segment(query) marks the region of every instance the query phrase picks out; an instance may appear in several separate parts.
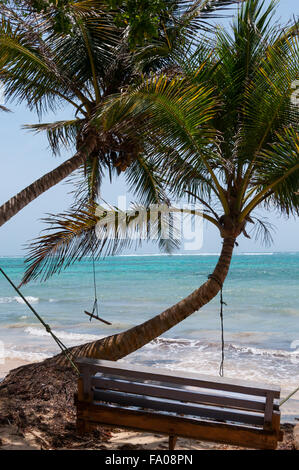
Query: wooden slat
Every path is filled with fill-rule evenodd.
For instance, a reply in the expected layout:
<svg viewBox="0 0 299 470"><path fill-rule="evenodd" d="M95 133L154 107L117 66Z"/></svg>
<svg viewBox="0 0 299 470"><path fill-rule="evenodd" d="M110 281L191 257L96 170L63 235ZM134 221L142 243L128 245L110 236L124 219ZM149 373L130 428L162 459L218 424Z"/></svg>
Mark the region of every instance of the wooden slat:
<svg viewBox="0 0 299 470"><path fill-rule="evenodd" d="M169 438L169 450L174 450L175 448L176 443L177 439L177 437L173 435L170 435Z"/></svg>
<svg viewBox="0 0 299 470"><path fill-rule="evenodd" d="M272 431L273 431L277 434L278 438L278 441L283 441L283 431L281 431L280 427L280 423L281 413L276 411L274 411L272 417Z"/></svg>
<svg viewBox="0 0 299 470"><path fill-rule="evenodd" d="M186 418L155 414L144 411L126 409L104 405L79 402L77 406L78 414L78 420L84 420L91 424L102 424L152 432L156 432L160 434L173 435L189 438L235 445L249 448L264 449L275 449L277 446L277 435L271 432L245 427L219 423L203 422Z"/></svg>
<svg viewBox="0 0 299 470"><path fill-rule="evenodd" d="M212 393L202 393L159 385L160 386L143 383L130 382L122 380L107 378L103 376L94 376L91 382L93 386L104 389L150 396L160 398L164 398L188 402L206 404L252 411L264 412L265 408L265 400L263 397L259 401L253 398L251 400L243 398L231 397L223 395L216 395ZM274 403L274 409L278 409L278 405Z"/></svg>
<svg viewBox="0 0 299 470"><path fill-rule="evenodd" d="M80 377L82 381L83 391L84 396L85 400L92 401L92 390L91 386L92 374L92 370L93 369L88 366L83 368L80 370L79 368L81 374Z"/></svg>
<svg viewBox="0 0 299 470"><path fill-rule="evenodd" d="M163 399L154 399L150 397L119 392L107 391L96 389L94 392L94 400L107 402L125 406L138 407L155 410L163 412L171 412L173 413L212 419L219 421L225 421L238 422L243 424L247 424L263 426L264 422L264 416L261 414L236 410L227 410L223 408L210 407L202 405L195 405L183 404L177 401L171 401Z"/></svg>
<svg viewBox="0 0 299 470"><path fill-rule="evenodd" d="M115 375L127 378L144 379L155 381L162 381L176 384L180 384L205 388L241 393L258 396L266 396L268 391L273 391L275 399L280 397L280 388L278 387L252 383L241 381L234 381L222 378L215 379L214 377L200 375L188 372L179 372L173 373L167 370L158 369L143 367L136 368L128 364L123 365L114 361L109 361L81 358L76 361L78 365L83 368L88 365L95 372L101 372L106 374Z"/></svg>
<svg viewBox="0 0 299 470"><path fill-rule="evenodd" d="M268 392L266 399L265 413L264 420L264 428L267 429L271 428L272 426L272 419L274 404L274 399L273 392Z"/></svg>
<svg viewBox="0 0 299 470"><path fill-rule="evenodd" d="M79 401L84 401L84 396L83 379L81 375L78 379L78 391L77 396Z"/></svg>

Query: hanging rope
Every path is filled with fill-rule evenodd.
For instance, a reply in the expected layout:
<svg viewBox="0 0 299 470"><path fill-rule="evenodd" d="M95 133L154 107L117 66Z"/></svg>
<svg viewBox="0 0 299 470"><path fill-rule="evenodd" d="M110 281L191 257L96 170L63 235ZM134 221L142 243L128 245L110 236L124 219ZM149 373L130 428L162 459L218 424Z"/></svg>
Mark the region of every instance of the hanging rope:
<svg viewBox="0 0 299 470"><path fill-rule="evenodd" d="M219 369L219 374L222 378L224 375L224 362L225 358L224 353L225 344L224 339L224 324L223 309L223 305L227 305L223 300L223 285L217 277L212 274L208 275L208 279L212 279L216 282L217 282L220 287L220 311L221 331L221 361Z"/></svg>
<svg viewBox="0 0 299 470"><path fill-rule="evenodd" d="M290 393L287 397L280 401L279 405L281 406L285 403L294 395L299 391L299 385L294 391Z"/></svg>
<svg viewBox="0 0 299 470"><path fill-rule="evenodd" d="M41 316L40 316L32 306L27 300L9 277L3 270L0 266L0 271L18 294L40 322L44 327L46 331L50 334L61 350L77 374L80 374L79 371L72 358L72 355L68 349L62 342L53 332L50 327L49 324L45 323Z"/></svg>
<svg viewBox="0 0 299 470"><path fill-rule="evenodd" d="M96 276L95 263L95 259L93 247L91 247L92 255L93 275L94 295L94 302L92 310L92 312L84 311L84 313L90 317L90 322L93 318L98 320L108 325L112 325L113 324L99 317L99 312L97 295Z"/></svg>
<svg viewBox="0 0 299 470"><path fill-rule="evenodd" d="M223 305L227 305L223 300L223 290L221 286L220 295L220 310L221 330L221 335L222 351L222 355L220 367L219 371L219 375L222 377L224 376L224 322L223 309Z"/></svg>
<svg viewBox="0 0 299 470"><path fill-rule="evenodd" d="M211 274L208 277L208 279L213 279L220 287L220 308L221 330L221 336L222 350L221 361L219 369L219 374L222 378L224 375L224 344L225 346L224 337L224 324L223 309L223 305L227 305L223 300L223 285L217 277ZM299 385L297 388L292 391L289 395L282 400L280 401L279 406L281 406L286 403L289 399L299 391Z"/></svg>
<svg viewBox="0 0 299 470"><path fill-rule="evenodd" d="M94 292L94 303L92 311L92 315L94 315L96 311L96 316L98 317L98 307L97 290L96 281L95 264L94 251L92 248L92 256L93 270L93 274ZM90 320L91 322L91 318L90 316Z"/></svg>
<svg viewBox="0 0 299 470"><path fill-rule="evenodd" d="M221 330L221 361L219 369L219 374L222 378L224 375L224 359L225 361L224 352L224 348L225 344L224 339L224 324L223 309L223 305L227 306L227 305L223 300L223 285L217 277L212 274L208 275L208 279L213 279L220 287L220 308ZM281 406L286 403L289 399L299 391L299 385L297 388L290 393L287 397L280 401L279 406Z"/></svg>

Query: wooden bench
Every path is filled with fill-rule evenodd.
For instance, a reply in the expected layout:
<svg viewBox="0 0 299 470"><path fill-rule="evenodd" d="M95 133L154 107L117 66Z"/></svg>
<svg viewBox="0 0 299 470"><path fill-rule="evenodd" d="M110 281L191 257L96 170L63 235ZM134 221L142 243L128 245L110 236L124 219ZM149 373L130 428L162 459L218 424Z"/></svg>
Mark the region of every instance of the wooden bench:
<svg viewBox="0 0 299 470"><path fill-rule="evenodd" d="M155 368L139 367L117 362L82 358L76 361L81 374L75 401L77 409L77 428L80 433L88 432L99 424L169 435L169 448L174 449L176 437L182 437L229 444L256 449L276 449L278 441L282 440L280 429L280 416L278 400L281 390L277 387L198 375L193 373L172 372Z"/></svg>

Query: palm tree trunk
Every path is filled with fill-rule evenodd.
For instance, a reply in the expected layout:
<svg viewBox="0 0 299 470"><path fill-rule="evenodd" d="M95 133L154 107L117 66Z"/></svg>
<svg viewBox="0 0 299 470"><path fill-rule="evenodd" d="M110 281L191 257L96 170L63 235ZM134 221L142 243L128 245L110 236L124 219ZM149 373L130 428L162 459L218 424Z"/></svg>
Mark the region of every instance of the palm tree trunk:
<svg viewBox="0 0 299 470"><path fill-rule="evenodd" d="M81 166L90 154L95 148L97 143L93 134L92 133L86 137L83 144L79 149L75 155L60 165L56 168L35 181L6 202L0 208L0 227L4 224L31 202L46 191L60 182Z"/></svg>
<svg viewBox="0 0 299 470"><path fill-rule="evenodd" d="M194 291L187 297L158 315L145 322L119 334L113 335L100 340L71 348L70 350L74 357L87 357L110 360L118 360L137 350L143 346L164 333L202 307L212 300L218 293L227 275L231 260L235 241L235 237L223 239L223 247L217 264L209 279L200 287ZM50 359L50 362L54 361L60 364L66 364L66 358L61 354Z"/></svg>

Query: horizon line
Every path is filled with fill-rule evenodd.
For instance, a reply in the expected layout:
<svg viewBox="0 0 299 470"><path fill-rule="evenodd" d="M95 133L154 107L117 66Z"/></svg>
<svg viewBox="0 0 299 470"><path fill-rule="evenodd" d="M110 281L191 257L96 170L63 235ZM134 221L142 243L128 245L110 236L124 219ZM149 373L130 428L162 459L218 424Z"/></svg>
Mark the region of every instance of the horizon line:
<svg viewBox="0 0 299 470"><path fill-rule="evenodd" d="M220 251L218 252L201 252L193 253L195 252L183 253L170 253L172 254L164 253L138 253L140 254L133 253L129 253L114 255L107 255L102 258L128 257L133 256L131 257L144 256L201 256L205 255L216 256L220 255ZM287 250L277 251L247 251L241 252L235 252L234 255L248 255L246 254L255 255L259 255L266 254L264 255L279 254L298 254L299 250L291 250L285 251ZM0 254L0 258L12 258L10 259L19 258L25 258L27 257L21 254L17 255L5 255ZM85 256L82 258L91 258L91 256Z"/></svg>

